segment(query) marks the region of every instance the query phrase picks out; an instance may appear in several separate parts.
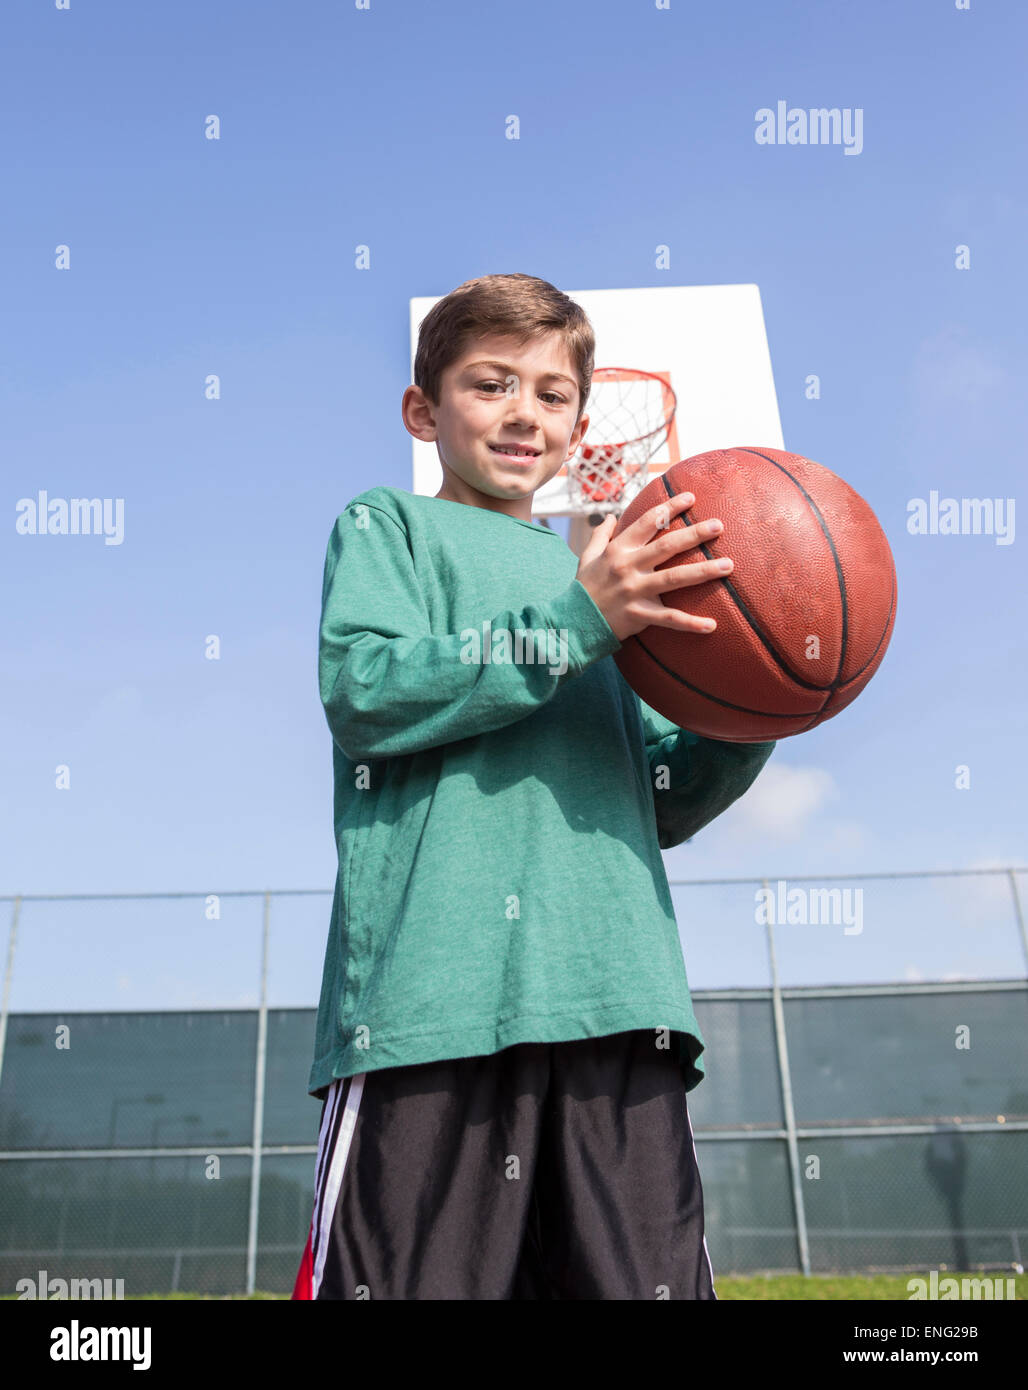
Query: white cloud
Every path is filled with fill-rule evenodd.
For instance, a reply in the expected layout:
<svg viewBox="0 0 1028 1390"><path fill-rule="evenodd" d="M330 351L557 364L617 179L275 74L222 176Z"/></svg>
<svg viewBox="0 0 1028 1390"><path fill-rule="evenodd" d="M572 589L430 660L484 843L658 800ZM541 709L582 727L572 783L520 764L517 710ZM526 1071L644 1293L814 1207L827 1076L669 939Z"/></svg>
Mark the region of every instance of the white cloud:
<svg viewBox="0 0 1028 1390"><path fill-rule="evenodd" d="M829 802L838 798L838 788L831 774L821 768L794 766L772 760L764 768L753 785L734 807L738 825L747 832L784 841L797 841L805 835L811 822L821 813ZM840 823L840 827L849 826L851 831L855 823Z"/></svg>

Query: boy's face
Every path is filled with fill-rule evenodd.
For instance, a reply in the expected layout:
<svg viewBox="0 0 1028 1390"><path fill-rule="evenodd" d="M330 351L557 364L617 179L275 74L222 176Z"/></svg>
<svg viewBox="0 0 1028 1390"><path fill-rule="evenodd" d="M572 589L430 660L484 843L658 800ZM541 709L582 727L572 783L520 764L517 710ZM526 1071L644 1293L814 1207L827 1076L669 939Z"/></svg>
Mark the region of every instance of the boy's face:
<svg viewBox="0 0 1028 1390"><path fill-rule="evenodd" d="M439 406L433 406L417 386L407 388L402 407L405 426L415 438L436 443L443 472L443 486L435 496L506 513L530 521L532 496L575 453L589 423L586 415L575 425L580 392L573 362L555 330L520 347L504 336L479 337L442 374ZM497 446L519 451L517 457Z"/></svg>

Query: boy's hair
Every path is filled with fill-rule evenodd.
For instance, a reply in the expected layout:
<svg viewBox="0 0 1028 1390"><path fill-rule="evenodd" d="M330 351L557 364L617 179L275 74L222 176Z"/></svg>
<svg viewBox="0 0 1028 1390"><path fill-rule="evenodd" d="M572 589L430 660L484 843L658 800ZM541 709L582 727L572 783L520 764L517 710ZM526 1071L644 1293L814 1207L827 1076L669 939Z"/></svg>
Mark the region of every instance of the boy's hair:
<svg viewBox="0 0 1028 1390"><path fill-rule="evenodd" d="M511 337L521 346L547 332L558 330L575 366L580 394L576 424L581 417L589 396L594 365L595 341L593 329L583 309L555 286L539 278L519 273L489 275L466 281L436 303L421 322L414 368L414 382L435 406L439 404L442 372L462 355L471 339L493 333Z"/></svg>

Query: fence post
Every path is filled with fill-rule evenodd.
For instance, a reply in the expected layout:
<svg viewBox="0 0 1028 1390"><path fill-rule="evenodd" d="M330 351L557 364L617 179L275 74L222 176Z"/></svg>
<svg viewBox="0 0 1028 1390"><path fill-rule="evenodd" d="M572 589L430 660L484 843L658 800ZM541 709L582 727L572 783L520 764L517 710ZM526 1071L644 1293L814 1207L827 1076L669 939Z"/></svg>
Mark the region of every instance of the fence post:
<svg viewBox="0 0 1028 1390"><path fill-rule="evenodd" d="M1015 912L1020 933L1021 943L1025 958L1026 974L1028 976L1028 936L1022 911L1016 879L1016 873L1012 868L1008 868L1007 872L1012 892Z"/></svg>
<svg viewBox="0 0 1028 1390"><path fill-rule="evenodd" d="M787 1143L800 1263L803 1275L809 1277L811 1272L794 1111L783 1007L778 977L771 912L768 911L766 925L772 984L773 1013L778 1063L781 1086L784 1118L787 1132ZM770 889L766 878L761 881L770 899Z"/></svg>
<svg viewBox="0 0 1028 1390"><path fill-rule="evenodd" d="M3 985L2 1001L0 999L0 1079L2 1081L3 1065L6 1042L11 984L13 973L13 963L21 903L21 895L17 895L14 899Z"/></svg>
<svg viewBox="0 0 1028 1390"><path fill-rule="evenodd" d="M260 993L259 1000L254 1109L253 1122L251 1187L247 1244L246 1293L251 1296L255 1291L262 1149L267 1037L267 975L271 892L266 889L264 898Z"/></svg>

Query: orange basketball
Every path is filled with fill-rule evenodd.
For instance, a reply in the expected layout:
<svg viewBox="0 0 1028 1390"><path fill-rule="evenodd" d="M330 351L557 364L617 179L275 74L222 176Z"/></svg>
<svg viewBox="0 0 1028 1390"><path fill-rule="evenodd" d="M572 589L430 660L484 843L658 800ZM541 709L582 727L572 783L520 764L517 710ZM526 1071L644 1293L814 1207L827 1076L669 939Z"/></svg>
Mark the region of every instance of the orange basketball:
<svg viewBox="0 0 1028 1390"><path fill-rule="evenodd" d="M770 448L751 446L709 452L676 463L642 490L621 515L615 535L660 501L686 491L694 493L696 503L671 521L672 530L717 517L724 523L720 535L664 562L659 569L730 555L735 567L726 577L661 595L664 604L717 621L713 633L695 633L652 626L625 640L614 659L628 683L647 704L678 726L707 737L743 743L780 739L806 731L835 716L860 694L880 665L892 633L896 608L896 573L889 544L871 508L849 485L825 467L800 456Z"/></svg>

